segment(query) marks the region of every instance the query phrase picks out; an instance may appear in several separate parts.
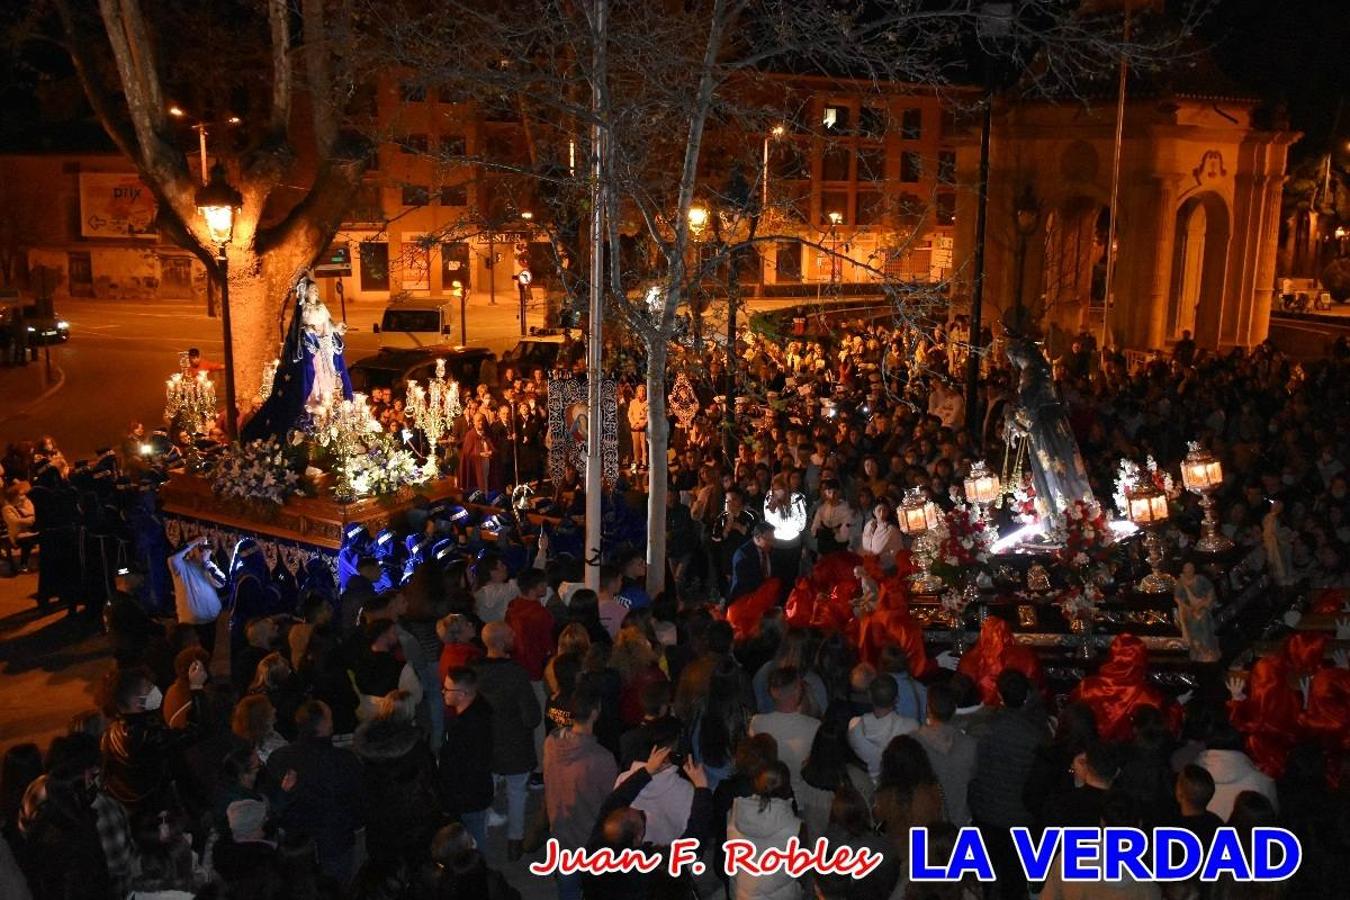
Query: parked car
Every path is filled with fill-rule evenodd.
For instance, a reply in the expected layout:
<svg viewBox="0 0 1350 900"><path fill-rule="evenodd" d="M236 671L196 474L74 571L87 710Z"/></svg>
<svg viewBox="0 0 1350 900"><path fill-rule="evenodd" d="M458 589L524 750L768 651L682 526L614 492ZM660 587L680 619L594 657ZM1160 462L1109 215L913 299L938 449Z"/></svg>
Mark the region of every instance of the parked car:
<svg viewBox="0 0 1350 900"><path fill-rule="evenodd" d="M559 366L563 353L566 352L570 358L562 360L562 364L570 364L578 354L584 352L584 344L575 340L569 343L562 334L542 334L520 340L513 348L502 356L501 367L512 366L519 373L528 373L537 368L541 368L548 372Z"/></svg>
<svg viewBox="0 0 1350 900"><path fill-rule="evenodd" d="M25 319L29 334L30 343L38 345L60 343L66 342L70 336L70 326L68 322L55 314L30 314Z"/></svg>
<svg viewBox="0 0 1350 900"><path fill-rule="evenodd" d="M446 361L446 377L459 383L462 392L474 388L483 380L485 366L490 367L489 378L495 379L495 356L489 349L476 347L457 347L444 349L385 350L360 360L348 367L354 390L368 394L375 388L390 388L395 398L403 398L409 380L415 380L424 385L434 376L438 359Z"/></svg>

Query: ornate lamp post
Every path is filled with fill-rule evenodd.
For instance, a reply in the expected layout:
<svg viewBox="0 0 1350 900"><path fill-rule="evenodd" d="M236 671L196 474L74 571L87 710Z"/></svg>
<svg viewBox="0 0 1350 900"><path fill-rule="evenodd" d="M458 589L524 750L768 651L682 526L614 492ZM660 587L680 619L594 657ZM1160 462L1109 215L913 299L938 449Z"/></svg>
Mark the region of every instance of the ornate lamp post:
<svg viewBox="0 0 1350 900"><path fill-rule="evenodd" d="M1218 525L1214 510L1213 494L1222 487L1223 475L1221 462L1201 446L1199 442L1188 443L1188 453L1181 465L1182 481L1187 490L1198 495L1204 514L1201 537L1196 544L1197 551L1208 553L1221 553L1233 548L1233 543L1218 531Z"/></svg>
<svg viewBox="0 0 1350 900"><path fill-rule="evenodd" d="M1168 501L1166 495L1150 481L1145 474L1126 494L1129 520L1144 530L1148 562L1152 571L1140 580L1137 588L1143 593L1171 593L1175 585L1174 577L1160 570L1164 559L1163 546L1159 530L1169 517Z"/></svg>
<svg viewBox="0 0 1350 900"><path fill-rule="evenodd" d="M930 573L931 566L936 556L937 546L933 533L939 524L940 518L936 505L926 497L920 488L911 488L899 509L899 524L902 532L915 538L914 547L915 555L921 570L910 578L915 593L927 594L936 593L942 589L944 582Z"/></svg>
<svg viewBox="0 0 1350 900"><path fill-rule="evenodd" d="M440 439L450 432L454 421L463 410L458 382L445 378L445 360L441 359L436 362L435 376L429 380L425 389L415 381L408 381L405 409L414 423L426 436L432 458L438 460L437 450Z"/></svg>
<svg viewBox="0 0 1350 900"><path fill-rule="evenodd" d="M217 251L216 259L220 278L224 352L226 398L226 431L231 439L238 439L238 407L236 401L231 318L229 299L228 262L226 247L232 238L235 213L242 207L242 194L228 183L223 165L217 163L211 170L210 180L195 193L195 204L204 220L208 234Z"/></svg>

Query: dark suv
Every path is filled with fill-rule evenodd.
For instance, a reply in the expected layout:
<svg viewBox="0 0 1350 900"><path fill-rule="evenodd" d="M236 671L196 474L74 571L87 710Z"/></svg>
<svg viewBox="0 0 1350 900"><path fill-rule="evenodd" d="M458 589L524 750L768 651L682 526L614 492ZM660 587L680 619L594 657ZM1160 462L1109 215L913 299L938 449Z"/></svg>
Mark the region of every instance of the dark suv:
<svg viewBox="0 0 1350 900"><path fill-rule="evenodd" d="M348 368L354 390L368 394L375 388L391 388L394 396L401 398L409 381L414 380L424 385L435 373L437 360L446 360L446 377L459 383L462 391L474 388L483 380L483 369L486 362L495 370L495 355L487 348L460 347L438 351L422 349L414 350L385 350L360 360Z"/></svg>

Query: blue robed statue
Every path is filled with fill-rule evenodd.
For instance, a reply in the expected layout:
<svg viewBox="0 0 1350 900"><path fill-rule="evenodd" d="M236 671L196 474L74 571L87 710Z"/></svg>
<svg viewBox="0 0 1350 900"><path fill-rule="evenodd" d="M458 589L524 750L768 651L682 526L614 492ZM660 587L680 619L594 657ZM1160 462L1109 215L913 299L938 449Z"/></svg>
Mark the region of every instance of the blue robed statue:
<svg viewBox="0 0 1350 900"><path fill-rule="evenodd" d="M317 284L305 274L293 290L294 310L270 393L253 417L246 422L242 430L242 441L271 438L283 439L291 429L304 426L312 409L330 399L352 399L353 392L344 357L346 324L334 322L326 306L320 298Z"/></svg>

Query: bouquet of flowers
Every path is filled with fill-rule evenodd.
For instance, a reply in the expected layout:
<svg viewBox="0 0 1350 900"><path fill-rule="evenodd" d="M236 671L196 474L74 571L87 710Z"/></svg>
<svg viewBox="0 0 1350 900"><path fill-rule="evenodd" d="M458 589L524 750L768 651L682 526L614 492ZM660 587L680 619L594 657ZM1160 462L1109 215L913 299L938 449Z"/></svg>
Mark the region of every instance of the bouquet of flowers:
<svg viewBox="0 0 1350 900"><path fill-rule="evenodd" d="M226 450L215 464L212 474L212 485L214 492L224 498L241 500L246 502L280 505L289 497L300 492L300 477L296 460L274 437L232 446Z"/></svg>
<svg viewBox="0 0 1350 900"><path fill-rule="evenodd" d="M1029 525L1037 521L1038 515L1036 504L1036 491L1033 482L1029 475L1024 475L1019 481L1010 485L1006 498L1007 509L1016 521L1024 525Z"/></svg>
<svg viewBox="0 0 1350 900"><path fill-rule="evenodd" d="M365 497L390 495L404 487L422 484L437 475L434 459L421 464L412 452L398 447L391 438L381 435L371 440L363 451L352 453L338 461L337 499L348 501Z"/></svg>
<svg viewBox="0 0 1350 900"><path fill-rule="evenodd" d="M957 503L949 512L945 513L939 526L936 558L931 568L932 573L952 584L958 584L972 576L989 570L991 549L997 538L997 532L980 512L966 503Z"/></svg>
<svg viewBox="0 0 1350 900"><path fill-rule="evenodd" d="M1093 621L1098 605L1104 596L1099 588L1092 584L1072 585L1063 590L1054 601L1067 621L1074 627L1083 628Z"/></svg>
<svg viewBox="0 0 1350 900"><path fill-rule="evenodd" d="M1096 502L1079 499L1066 508L1064 515L1064 544L1055 550L1055 559L1072 582L1083 585L1095 582L1109 562L1114 540L1104 512Z"/></svg>

